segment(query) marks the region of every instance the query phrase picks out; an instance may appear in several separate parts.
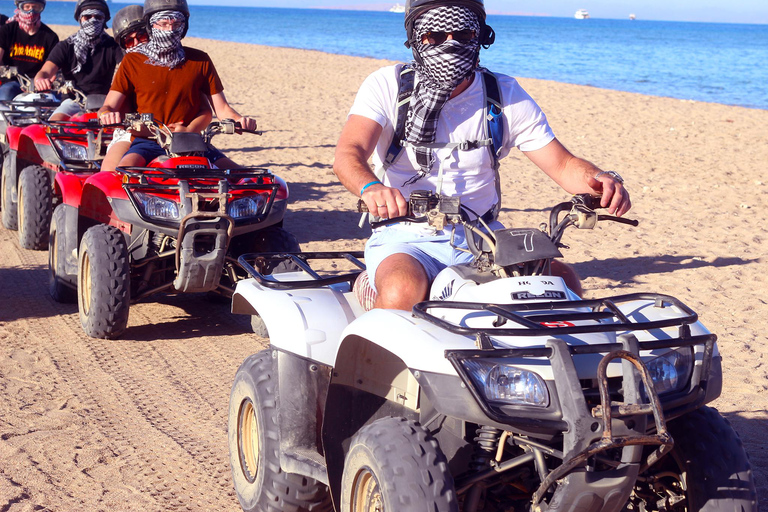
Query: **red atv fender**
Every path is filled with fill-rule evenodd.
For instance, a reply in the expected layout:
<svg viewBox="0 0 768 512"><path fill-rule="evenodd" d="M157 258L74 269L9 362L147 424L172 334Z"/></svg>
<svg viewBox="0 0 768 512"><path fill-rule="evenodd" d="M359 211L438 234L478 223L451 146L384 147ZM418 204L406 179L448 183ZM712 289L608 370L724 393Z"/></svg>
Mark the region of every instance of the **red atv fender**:
<svg viewBox="0 0 768 512"><path fill-rule="evenodd" d="M35 124L23 128L19 136L18 144L17 157L19 160L42 165L47 168L54 171L58 170L59 159L51 147L51 143L47 135L47 131L44 125Z"/></svg>
<svg viewBox="0 0 768 512"><path fill-rule="evenodd" d="M54 197L62 197L62 202L74 207L79 207L80 205L83 187L84 183L90 175L76 174L65 172L59 172L55 174L54 189Z"/></svg>
<svg viewBox="0 0 768 512"><path fill-rule="evenodd" d="M8 126L5 135L8 147L12 150L18 150L19 139L21 135L23 128L18 126Z"/></svg>
<svg viewBox="0 0 768 512"><path fill-rule="evenodd" d="M122 177L118 172L96 172L87 178L83 186L80 203L80 215L92 219L97 222L114 226L123 231L130 234L131 230L131 224L119 220L112 206L112 201L129 201L129 198L122 186Z"/></svg>

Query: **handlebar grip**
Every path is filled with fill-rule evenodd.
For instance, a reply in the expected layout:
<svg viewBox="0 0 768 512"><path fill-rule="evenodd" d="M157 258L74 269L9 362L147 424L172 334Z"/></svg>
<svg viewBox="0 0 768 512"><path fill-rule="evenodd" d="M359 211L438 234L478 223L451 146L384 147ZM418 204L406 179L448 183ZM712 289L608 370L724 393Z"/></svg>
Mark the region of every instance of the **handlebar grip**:
<svg viewBox="0 0 768 512"><path fill-rule="evenodd" d="M639 225L639 221L631 219L627 219L619 217L608 215L598 215L598 221L612 221L637 227Z"/></svg>

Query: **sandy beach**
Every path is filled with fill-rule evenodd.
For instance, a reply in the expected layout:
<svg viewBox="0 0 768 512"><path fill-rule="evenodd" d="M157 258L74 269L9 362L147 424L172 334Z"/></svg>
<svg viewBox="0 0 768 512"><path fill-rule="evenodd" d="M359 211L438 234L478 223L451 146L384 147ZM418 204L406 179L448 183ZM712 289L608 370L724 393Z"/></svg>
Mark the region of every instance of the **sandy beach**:
<svg viewBox="0 0 768 512"><path fill-rule="evenodd" d="M0 229L0 512L55 511L240 511L231 481L226 430L229 390L235 372L243 359L267 343L249 332L249 318L230 315L227 304L210 303L200 296L164 296L132 306L128 331L116 342L87 338L80 327L76 305L57 304L47 293L47 253L20 249L17 232ZM674 295L694 309L717 337L725 368L723 395L713 404L736 428L751 458L762 507L768 506L768 304L768 175L768 111L657 97L523 78L519 81L545 111L558 138L577 155L623 174L635 205L628 216L641 222L636 228L613 224L567 235L565 258L580 273L588 297L647 291ZM358 228L354 197L339 184L332 171L335 144L359 84L370 72L390 62L309 51L210 41L189 37L186 44L209 52L221 76L227 97L236 109L257 119L263 136L219 137L215 143L238 163L268 167L289 183L291 204L284 226L297 236L304 250L362 249L370 230ZM545 220L545 209L569 197L519 152L513 152L501 165L503 200L502 221L509 226L537 226ZM76 27L56 27L63 38Z"/></svg>

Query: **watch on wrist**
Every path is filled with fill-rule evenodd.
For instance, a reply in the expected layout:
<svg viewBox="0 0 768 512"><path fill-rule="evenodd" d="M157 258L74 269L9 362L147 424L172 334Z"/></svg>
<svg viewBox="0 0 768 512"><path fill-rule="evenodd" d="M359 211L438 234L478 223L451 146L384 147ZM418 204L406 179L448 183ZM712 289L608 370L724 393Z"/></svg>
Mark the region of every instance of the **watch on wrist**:
<svg viewBox="0 0 768 512"><path fill-rule="evenodd" d="M618 172L614 171L610 170L612 171L601 171L595 175L595 179L596 179L603 175L607 175L611 176L614 180L623 185L624 181L624 180Z"/></svg>

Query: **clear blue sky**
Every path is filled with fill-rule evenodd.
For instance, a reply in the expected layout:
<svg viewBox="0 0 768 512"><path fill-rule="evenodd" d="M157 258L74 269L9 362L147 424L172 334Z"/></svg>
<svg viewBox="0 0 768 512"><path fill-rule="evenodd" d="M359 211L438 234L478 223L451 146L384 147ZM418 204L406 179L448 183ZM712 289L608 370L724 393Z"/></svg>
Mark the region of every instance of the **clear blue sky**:
<svg viewBox="0 0 768 512"><path fill-rule="evenodd" d="M578 8L586 8L592 18L625 18L633 12L639 20L695 21L708 22L747 23L768 24L768 0L485 0L486 8L490 13L546 15L560 17L571 17ZM338 8L368 10L386 10L397 1L403 4L405 0L218 0L188 0L190 4L205 5L217 5L310 8ZM119 3L128 3L127 0L118 0Z"/></svg>

